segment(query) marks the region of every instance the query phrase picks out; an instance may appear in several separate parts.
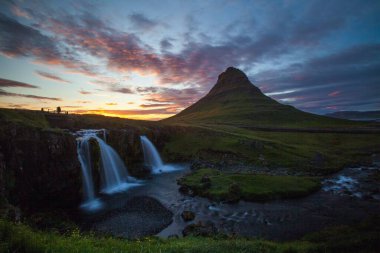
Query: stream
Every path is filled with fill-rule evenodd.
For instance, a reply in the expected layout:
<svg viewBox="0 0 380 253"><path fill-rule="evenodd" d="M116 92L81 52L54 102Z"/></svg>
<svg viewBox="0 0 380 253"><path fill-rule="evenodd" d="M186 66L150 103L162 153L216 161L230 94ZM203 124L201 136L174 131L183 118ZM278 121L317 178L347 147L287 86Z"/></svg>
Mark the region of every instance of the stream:
<svg viewBox="0 0 380 253"><path fill-rule="evenodd" d="M321 189L312 195L298 199L268 201L263 203L241 201L235 204L230 204L211 201L205 198L182 195L178 190L177 179L190 172L189 164L173 164L174 171L155 175L138 186L130 189L126 192L102 197L102 201L105 205L105 210L87 216L87 222L93 230L121 237L134 238L140 236L152 235L152 231L157 231L156 236L163 238L182 236L182 232L187 225L194 223L213 224L219 233L234 234L249 237L259 237L267 239L284 241L300 238L306 233L319 230L327 226L342 224L349 224L361 221L369 216L380 213L380 190L378 184L370 178L374 172L380 170L380 166L348 168L323 180ZM154 198L173 213L172 222L162 229L159 225L152 229L146 229L160 222L159 212L146 214L142 212L127 213L123 214L123 208L127 205L131 205L131 199L144 197ZM195 212L195 217L194 221L186 222L182 219L181 215L184 210ZM121 209L116 213L111 211Z"/></svg>

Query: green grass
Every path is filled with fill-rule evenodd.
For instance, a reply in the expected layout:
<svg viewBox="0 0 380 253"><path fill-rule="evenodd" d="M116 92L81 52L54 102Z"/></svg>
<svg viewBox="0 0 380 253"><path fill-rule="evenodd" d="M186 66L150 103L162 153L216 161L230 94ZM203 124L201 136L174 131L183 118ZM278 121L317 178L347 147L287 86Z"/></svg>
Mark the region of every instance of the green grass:
<svg viewBox="0 0 380 253"><path fill-rule="evenodd" d="M44 113L42 113L39 111L24 110L8 109L0 108L0 121L10 122L13 123L31 127L40 128L48 128L50 127L48 122L45 117Z"/></svg>
<svg viewBox="0 0 380 253"><path fill-rule="evenodd" d="M289 243L278 243L261 240L254 240L230 238L214 238L190 237L179 239L171 239L163 240L151 237L138 240L126 240L108 237L96 237L92 235L85 235L75 231L67 235L60 235L53 233L48 233L39 231L35 231L24 225L15 225L5 221L0 221L0 252L22 252L29 253L40 252L52 252L56 253L63 252L79 252L83 253L88 252L120 252L138 253L145 252L176 252L194 252L198 253L209 252L227 252L279 252L309 252L314 244L302 241Z"/></svg>
<svg viewBox="0 0 380 253"><path fill-rule="evenodd" d="M282 243L257 239L247 239L236 237L188 237L176 239L161 239L149 237L138 240L130 240L107 237L97 237L91 234L82 234L78 230L74 230L67 234L63 235L56 233L34 230L27 226L22 224L14 224L0 219L0 252L23 252L27 253L44 252L58 253L61 252L79 252L83 253L90 252L98 253L105 252L126 252L130 253L159 252L175 253L180 252L193 253L209 253L213 252L224 253L237 252L246 253L250 252L281 253L328 253L333 252L364 253L377 252L380 247L380 242L379 238L380 230L380 217L375 217L354 226L343 226L328 228L316 233L309 234L300 240Z"/></svg>
<svg viewBox="0 0 380 253"><path fill-rule="evenodd" d="M212 169L200 169L179 180L179 184L186 186L193 190L195 194L215 200L231 200L233 201L241 199L252 201L260 201L281 198L291 198L305 196L315 191L320 188L320 183L318 179L308 177L286 176L274 176L258 174L249 174L225 173ZM204 182L209 179L210 183ZM206 180L203 178L209 178Z"/></svg>
<svg viewBox="0 0 380 253"><path fill-rule="evenodd" d="M232 165L242 163L250 165L275 169L279 167L283 167L290 168L294 170L314 174L326 174L337 171L346 166L351 166L355 164L370 163L370 158L373 153L380 153L380 135L376 134L353 134L331 133L310 133L253 131L232 126L218 125L209 126L203 125L198 127L192 126L183 126L184 130L178 133L173 132L170 139L165 144L163 153L166 160L203 160L218 163L221 161L230 161ZM319 162L315 161L318 156L321 158Z"/></svg>

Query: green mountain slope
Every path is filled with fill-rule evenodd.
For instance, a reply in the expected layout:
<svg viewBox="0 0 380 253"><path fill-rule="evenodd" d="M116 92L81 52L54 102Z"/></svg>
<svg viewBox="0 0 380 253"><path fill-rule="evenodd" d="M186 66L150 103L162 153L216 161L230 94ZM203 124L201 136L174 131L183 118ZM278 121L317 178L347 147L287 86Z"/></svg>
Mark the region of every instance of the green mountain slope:
<svg viewBox="0 0 380 253"><path fill-rule="evenodd" d="M241 71L230 66L226 71L219 75L217 82L207 95L194 104L184 110L178 114L162 121L166 123L205 124L214 124L235 125L245 127L263 127L286 128L319 128L363 126L363 124L340 119L334 119L327 117L304 112L288 105L284 105L265 95L255 86L251 83L246 75Z"/></svg>

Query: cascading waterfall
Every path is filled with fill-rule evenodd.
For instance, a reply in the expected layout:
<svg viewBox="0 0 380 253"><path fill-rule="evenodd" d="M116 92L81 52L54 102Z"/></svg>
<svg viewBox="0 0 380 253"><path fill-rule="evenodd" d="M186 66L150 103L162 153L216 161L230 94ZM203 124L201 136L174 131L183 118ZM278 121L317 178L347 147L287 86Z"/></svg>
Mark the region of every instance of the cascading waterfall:
<svg viewBox="0 0 380 253"><path fill-rule="evenodd" d="M83 176L83 185L85 202L82 206L83 208L93 210L101 207L101 203L95 196L92 169L92 164L90 150L90 140L92 139L96 140L99 145L101 160L101 192L109 194L117 192L123 191L133 186L139 185L136 179L128 175L126 167L121 159L114 149L111 146L107 145L105 141L97 136L103 131L103 138L105 138L105 129L101 130L82 130L77 132L77 148L78 158L80 162Z"/></svg>
<svg viewBox="0 0 380 253"><path fill-rule="evenodd" d="M162 160L157 150L151 141L145 136L140 136L143 152L145 165L150 167L151 169L152 174L157 174L165 172L168 172L173 171L178 169L174 167L169 165L165 165Z"/></svg>

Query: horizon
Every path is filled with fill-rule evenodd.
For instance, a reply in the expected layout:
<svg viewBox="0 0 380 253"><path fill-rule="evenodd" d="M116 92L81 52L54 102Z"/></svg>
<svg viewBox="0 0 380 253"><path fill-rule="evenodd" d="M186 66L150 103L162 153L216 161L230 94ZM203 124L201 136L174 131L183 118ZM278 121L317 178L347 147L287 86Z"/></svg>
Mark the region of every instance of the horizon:
<svg viewBox="0 0 380 253"><path fill-rule="evenodd" d="M0 98L0 107L36 110L59 107L72 113L84 113L143 120L159 120L173 116L205 96L216 82L218 75L228 67L233 66L243 71L254 85L261 89L264 94L284 104L288 104L307 112L323 114L341 111L374 111L380 109L380 32L378 28L380 21L380 3L376 1L336 1L329 3L322 1L301 2L288 0L284 1L222 1L198 1L192 2L168 1L160 2L150 1L132 2L112 1L95 4L90 1L69 2L51 1L7 1L0 3Z"/></svg>

